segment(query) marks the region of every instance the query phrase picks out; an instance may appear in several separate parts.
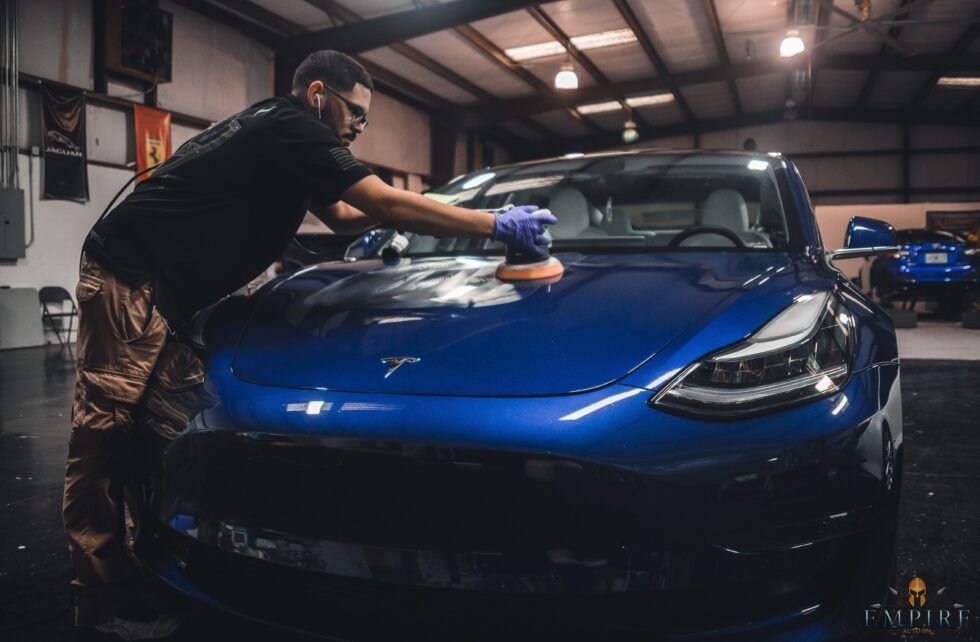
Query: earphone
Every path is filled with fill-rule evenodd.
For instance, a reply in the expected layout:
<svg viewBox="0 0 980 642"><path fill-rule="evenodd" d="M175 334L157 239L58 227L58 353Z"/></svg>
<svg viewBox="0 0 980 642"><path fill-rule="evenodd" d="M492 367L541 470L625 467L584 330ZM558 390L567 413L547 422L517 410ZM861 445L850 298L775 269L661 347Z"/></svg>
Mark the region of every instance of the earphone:
<svg viewBox="0 0 980 642"><path fill-rule="evenodd" d="M318 114L318 119L322 121L321 101L320 96L321 95L317 94L316 95Z"/></svg>

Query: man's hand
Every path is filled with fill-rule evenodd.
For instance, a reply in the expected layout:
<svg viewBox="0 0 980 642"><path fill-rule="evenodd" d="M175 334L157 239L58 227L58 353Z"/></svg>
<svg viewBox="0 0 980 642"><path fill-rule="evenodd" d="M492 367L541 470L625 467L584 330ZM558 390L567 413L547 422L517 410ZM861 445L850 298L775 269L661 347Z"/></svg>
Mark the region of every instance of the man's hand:
<svg viewBox="0 0 980 642"><path fill-rule="evenodd" d="M548 209L538 210L538 206L530 205L515 207L495 214L495 228L492 236L492 240L502 242L508 246L516 249L525 251L538 256L544 256L545 250L550 244L550 240L544 236L544 226L557 224L557 220Z"/></svg>

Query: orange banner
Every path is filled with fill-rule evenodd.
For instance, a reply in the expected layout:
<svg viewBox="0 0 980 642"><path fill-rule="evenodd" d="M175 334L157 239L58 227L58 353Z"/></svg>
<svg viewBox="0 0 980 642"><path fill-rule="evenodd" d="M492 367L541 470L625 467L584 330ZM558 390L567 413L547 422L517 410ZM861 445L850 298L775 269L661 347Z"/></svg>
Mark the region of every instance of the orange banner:
<svg viewBox="0 0 980 642"><path fill-rule="evenodd" d="M136 139L137 167L138 172L161 163L171 156L171 116L168 112L145 106L137 105L134 108ZM138 180L145 180L153 171L141 176Z"/></svg>

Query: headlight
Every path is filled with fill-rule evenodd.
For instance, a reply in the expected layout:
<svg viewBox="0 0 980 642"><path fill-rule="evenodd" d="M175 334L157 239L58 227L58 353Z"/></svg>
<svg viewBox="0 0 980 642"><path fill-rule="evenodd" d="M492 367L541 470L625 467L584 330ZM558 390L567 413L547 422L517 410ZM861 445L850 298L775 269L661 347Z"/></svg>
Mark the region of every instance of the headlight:
<svg viewBox="0 0 980 642"><path fill-rule="evenodd" d="M836 297L828 292L798 296L791 305L743 342L724 349L688 367L649 401L653 406L669 411L718 419L734 418L779 409L831 395L845 385L851 369L852 319Z"/></svg>

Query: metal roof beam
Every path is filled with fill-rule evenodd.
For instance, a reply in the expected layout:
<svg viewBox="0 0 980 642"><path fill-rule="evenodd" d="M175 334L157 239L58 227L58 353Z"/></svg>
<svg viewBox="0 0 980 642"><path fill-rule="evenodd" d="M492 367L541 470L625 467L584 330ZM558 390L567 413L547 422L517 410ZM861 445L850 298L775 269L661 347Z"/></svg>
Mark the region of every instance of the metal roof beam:
<svg viewBox="0 0 980 642"><path fill-rule="evenodd" d="M906 106L909 110L918 106L928 95L936 85L938 81L947 71L947 67L937 67L927 80L920 88ZM980 33L980 23L974 21L962 35L947 54L949 57L959 57L969 48Z"/></svg>
<svg viewBox="0 0 980 642"><path fill-rule="evenodd" d="M349 54L362 52L498 15L553 0L495 0L491 3L484 0L457 0L451 3L428 5L414 9L307 33L292 39L290 46L304 54L317 49L331 49L343 51Z"/></svg>
<svg viewBox="0 0 980 642"><path fill-rule="evenodd" d="M720 67L727 70L731 68L731 63L729 58L719 17L713 0L703 0L704 9L707 17L720 62ZM735 108L736 114L742 114L742 107L737 88L734 78L729 77L727 80L728 85Z"/></svg>
<svg viewBox="0 0 980 642"><path fill-rule="evenodd" d="M916 124L942 124L968 126L975 125L975 121L966 115L955 115L945 111L909 111L900 109L888 110L848 109L811 109L803 120L837 122L858 122ZM656 139L734 129L785 122L782 109L766 112L748 113L737 116L702 120L695 124L682 123L640 130L641 140L652 141ZM514 151L519 159L541 158L559 155L570 152L586 152L607 149L614 149L622 145L616 133L608 132L604 134L557 140L549 144L536 143Z"/></svg>
<svg viewBox="0 0 980 642"><path fill-rule="evenodd" d="M611 82L608 78L589 57L572 43L570 38L553 19L549 16L538 6L527 8L528 13L557 41L565 48L571 58L587 71L599 85L608 86ZM633 119L639 124L649 125L640 114L636 113ZM618 97L620 102L625 110L630 111L622 97Z"/></svg>
<svg viewBox="0 0 980 642"><path fill-rule="evenodd" d="M265 15L266 10L246 0L218 0L234 12L211 3L192 0L174 0L176 4L194 11L208 18L237 30L273 50L277 58L298 62L288 47L288 40L269 29L287 31L303 30L300 26L281 17L262 23L268 26L260 26L259 22L270 17ZM441 122L454 123L454 104L367 60L359 59L359 61L384 90L394 97L428 113Z"/></svg>
<svg viewBox="0 0 980 642"><path fill-rule="evenodd" d="M660 77L664 80L666 88L673 94L676 103L687 121L695 122L696 118L680 89L673 80L665 62L658 52L649 36L643 28L627 0L613 0L622 17L632 31Z"/></svg>
<svg viewBox="0 0 980 642"><path fill-rule="evenodd" d="M497 97L476 84L423 53L414 47L403 42L397 42L390 45L393 50L478 98L488 103L499 102ZM354 22L363 20L362 16L333 0L303 0L325 12L331 17L346 22ZM521 122L539 133L548 136L556 135L539 123L530 119L522 119Z"/></svg>
<svg viewBox="0 0 980 642"><path fill-rule="evenodd" d="M910 57L845 54L815 54L808 60L802 56L786 59L763 60L735 65L728 69L720 67L672 74L671 81L677 87L736 79L801 69L812 63L814 69L872 70L914 71L940 69L980 72L980 55L974 54L951 55L945 54L936 56L926 55ZM664 91L670 88L665 78L658 76L613 83L607 86L584 87L572 93L554 92L505 100L493 105L480 105L459 109L461 123L470 125L519 118L548 111L616 98L620 96Z"/></svg>
<svg viewBox="0 0 980 642"><path fill-rule="evenodd" d="M871 70L866 78L854 107L864 107L881 73L881 70ZM901 33L903 26L899 24L891 27L888 31L888 35L897 40ZM896 15L895 20L899 22L904 22L911 15L911 10ZM888 49L888 45L883 44L880 49L879 55L884 55ZM911 2L911 0L901 0L899 8L903 8ZM820 5L822 9L825 5Z"/></svg>
<svg viewBox="0 0 980 642"><path fill-rule="evenodd" d="M545 100L557 95L546 83L513 60L499 47L470 25L455 26L455 31L489 59L530 85L536 92L536 99ZM564 105L558 105L553 109L563 109L576 120L595 132L603 131L597 125L583 116L572 107ZM530 114L519 114L513 118L522 118ZM535 112L540 113L548 109Z"/></svg>

